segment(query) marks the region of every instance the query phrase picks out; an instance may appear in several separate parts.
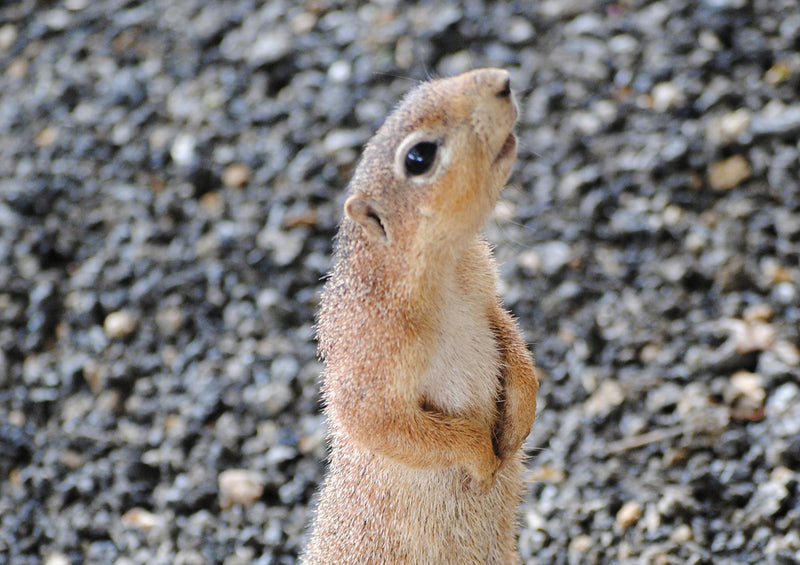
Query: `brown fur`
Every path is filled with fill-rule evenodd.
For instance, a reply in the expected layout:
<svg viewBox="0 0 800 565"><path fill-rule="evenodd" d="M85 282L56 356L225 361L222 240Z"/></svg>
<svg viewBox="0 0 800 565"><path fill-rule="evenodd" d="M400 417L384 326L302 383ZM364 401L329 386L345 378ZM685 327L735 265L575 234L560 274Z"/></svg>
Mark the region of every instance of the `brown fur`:
<svg viewBox="0 0 800 565"><path fill-rule="evenodd" d="M326 363L322 392L330 427L330 462L303 562L308 563L411 563L506 564L519 562L515 541L516 514L523 486L521 445L533 425L537 386L532 360L515 322L497 299L495 266L489 248L480 233L512 168L517 144L511 132L517 115L505 70L484 69L422 84L405 98L369 143L355 172L336 244L336 262L325 290L318 318L319 350ZM419 140L439 143L436 163L427 175L410 176L401 164L404 153Z"/></svg>

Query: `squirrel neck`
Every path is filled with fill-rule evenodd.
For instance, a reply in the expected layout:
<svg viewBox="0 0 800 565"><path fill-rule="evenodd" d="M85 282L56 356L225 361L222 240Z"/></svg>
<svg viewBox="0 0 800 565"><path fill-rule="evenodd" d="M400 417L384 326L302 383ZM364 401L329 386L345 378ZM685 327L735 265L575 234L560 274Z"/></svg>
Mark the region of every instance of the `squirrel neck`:
<svg viewBox="0 0 800 565"><path fill-rule="evenodd" d="M388 249L381 253L368 252L371 258L372 268L368 271L357 269L360 282L373 290L372 298L378 300L387 299L394 309L406 304L411 311L422 307L429 312L441 298L442 293L452 288L452 283L456 278L459 265L469 251L469 248L480 238L476 236L467 241L449 242L445 245L433 245L428 241L413 241L408 246L398 242L398 248ZM380 256L381 260L375 261L376 256Z"/></svg>
<svg viewBox="0 0 800 565"><path fill-rule="evenodd" d="M326 357L337 352L337 345L344 336L360 335L367 342L372 338L393 341L398 348L408 339L417 341L436 331L448 294L460 285L458 274L463 260L470 256L470 247L478 246L485 248L482 238L477 235L459 245L435 246L429 244L396 248L381 248L383 243L351 237L345 232L337 243L337 261L324 293L317 327L321 353Z"/></svg>

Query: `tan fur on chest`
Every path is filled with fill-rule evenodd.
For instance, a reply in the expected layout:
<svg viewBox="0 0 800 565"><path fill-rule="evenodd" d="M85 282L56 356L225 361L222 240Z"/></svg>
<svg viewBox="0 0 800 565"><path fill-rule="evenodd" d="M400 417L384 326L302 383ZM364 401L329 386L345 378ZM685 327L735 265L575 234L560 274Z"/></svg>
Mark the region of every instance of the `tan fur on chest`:
<svg viewBox="0 0 800 565"><path fill-rule="evenodd" d="M450 414L470 416L488 426L496 417L496 399L498 394L500 357L496 341L490 323L489 314L496 300L494 269L486 244L481 241L477 241L449 276L443 276L441 298L436 307L436 342L429 367L421 379L420 390L425 404Z"/></svg>

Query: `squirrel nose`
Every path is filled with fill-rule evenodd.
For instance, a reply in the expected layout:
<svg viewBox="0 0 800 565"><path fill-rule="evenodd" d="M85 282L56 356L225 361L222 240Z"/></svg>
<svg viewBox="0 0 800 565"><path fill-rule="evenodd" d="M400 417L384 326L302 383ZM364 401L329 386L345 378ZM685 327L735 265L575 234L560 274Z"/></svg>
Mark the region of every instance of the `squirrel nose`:
<svg viewBox="0 0 800 565"><path fill-rule="evenodd" d="M499 98L508 98L511 94L510 78L509 74L506 70L497 68L485 68L472 71L473 79L480 90L486 94L493 93Z"/></svg>
<svg viewBox="0 0 800 565"><path fill-rule="evenodd" d="M511 91L510 78L507 77L503 83L501 88L496 94L498 98L507 98L511 95Z"/></svg>

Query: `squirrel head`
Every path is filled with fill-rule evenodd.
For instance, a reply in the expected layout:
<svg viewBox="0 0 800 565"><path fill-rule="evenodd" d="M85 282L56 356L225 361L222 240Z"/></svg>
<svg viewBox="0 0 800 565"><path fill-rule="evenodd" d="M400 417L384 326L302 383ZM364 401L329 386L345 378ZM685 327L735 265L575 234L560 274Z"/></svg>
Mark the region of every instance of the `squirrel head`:
<svg viewBox="0 0 800 565"><path fill-rule="evenodd" d="M457 248L460 242L469 241L485 224L509 175L516 156L516 139L513 132L517 111L507 71L499 69L478 69L456 76L423 83L407 94L367 145L350 185L351 193L345 204L346 218L343 228L373 249L396 247L413 257L432 245L442 249Z"/></svg>

